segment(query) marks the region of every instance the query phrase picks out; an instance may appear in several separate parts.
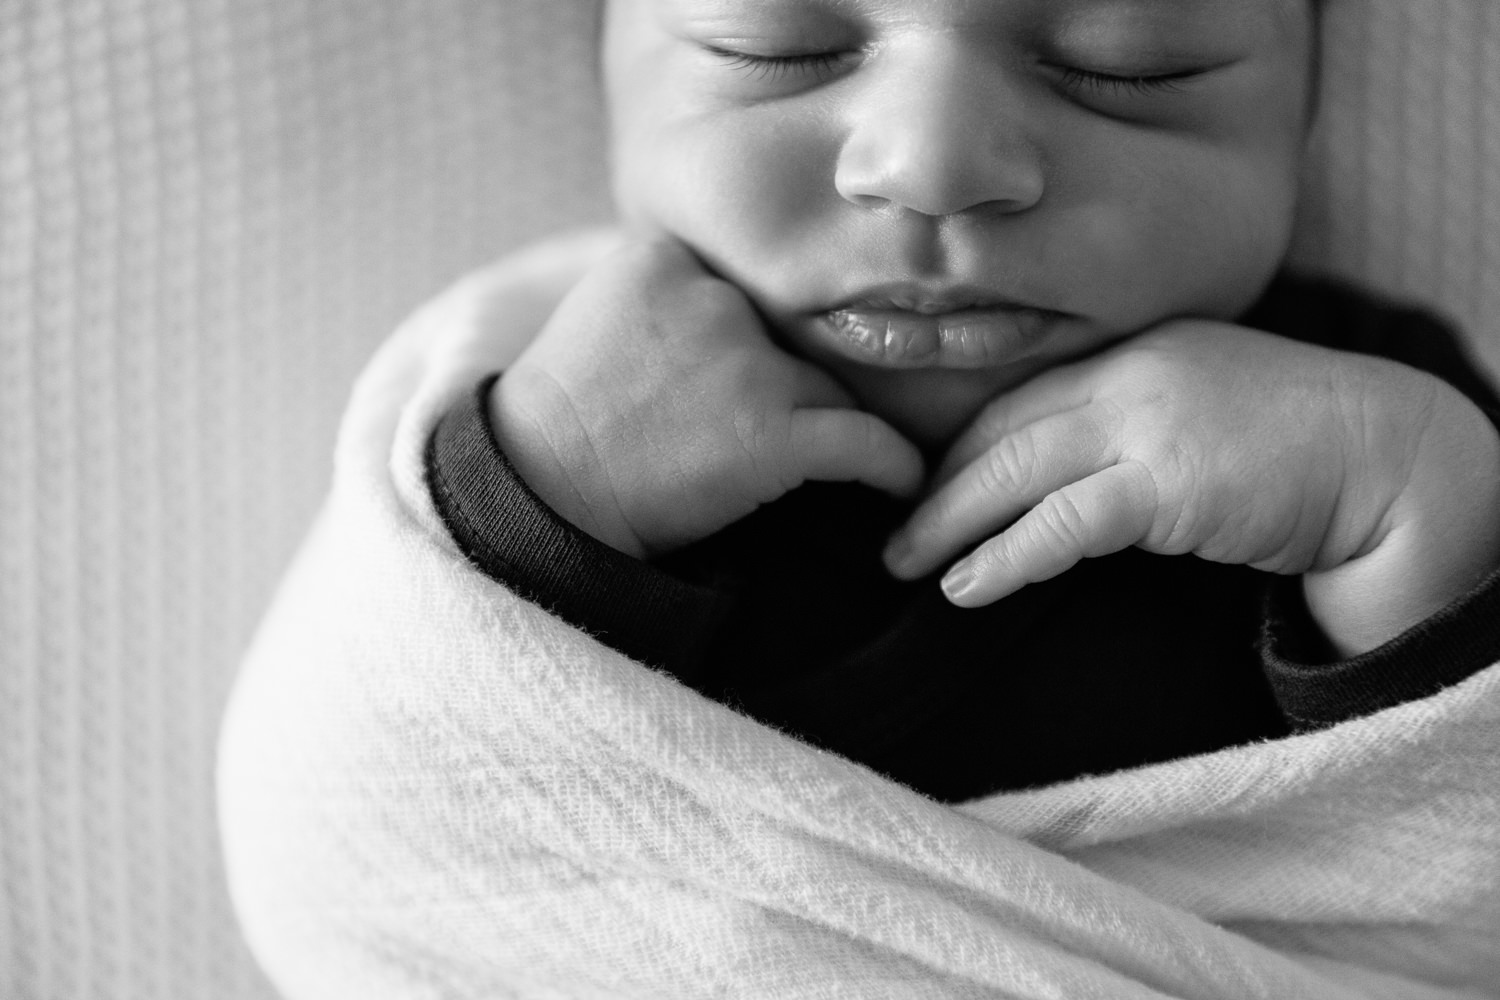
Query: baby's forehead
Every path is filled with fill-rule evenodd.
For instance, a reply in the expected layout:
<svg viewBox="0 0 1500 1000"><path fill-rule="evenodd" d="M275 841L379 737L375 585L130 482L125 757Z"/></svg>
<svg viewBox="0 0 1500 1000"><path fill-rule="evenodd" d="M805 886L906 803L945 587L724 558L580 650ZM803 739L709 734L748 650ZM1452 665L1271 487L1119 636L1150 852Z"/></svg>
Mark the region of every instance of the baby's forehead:
<svg viewBox="0 0 1500 1000"><path fill-rule="evenodd" d="M1310 18L1315 32L1327 0L598 0L600 38L606 22L622 26L654 24L680 37L714 36L742 41L816 38L822 43L879 35L895 27L923 25L960 26L980 37L1032 45L1055 45L1055 38L1087 39L1086 48L1172 45L1171 39L1232 36L1247 25L1271 48L1302 44Z"/></svg>
<svg viewBox="0 0 1500 1000"><path fill-rule="evenodd" d="M1318 10L1324 5L1324 0L602 0L600 7L632 7L647 9L658 6L681 7L726 13L793 14L798 9L817 8L836 13L860 14L875 11L888 14L945 7L972 8L993 14L1031 9L1070 15L1087 9L1146 10L1158 16L1169 16L1175 12L1185 16L1225 9L1263 8L1285 15L1301 15L1309 9Z"/></svg>

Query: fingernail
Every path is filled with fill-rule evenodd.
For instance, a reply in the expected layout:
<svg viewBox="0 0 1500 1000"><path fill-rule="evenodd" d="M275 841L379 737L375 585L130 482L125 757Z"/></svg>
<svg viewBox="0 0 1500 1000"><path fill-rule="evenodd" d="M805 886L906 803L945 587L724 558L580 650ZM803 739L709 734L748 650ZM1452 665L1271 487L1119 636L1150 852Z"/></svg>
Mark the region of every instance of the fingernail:
<svg viewBox="0 0 1500 1000"><path fill-rule="evenodd" d="M975 573L972 564L968 561L964 561L953 566L941 581L941 587L946 596L951 600L957 599L972 587L975 581Z"/></svg>

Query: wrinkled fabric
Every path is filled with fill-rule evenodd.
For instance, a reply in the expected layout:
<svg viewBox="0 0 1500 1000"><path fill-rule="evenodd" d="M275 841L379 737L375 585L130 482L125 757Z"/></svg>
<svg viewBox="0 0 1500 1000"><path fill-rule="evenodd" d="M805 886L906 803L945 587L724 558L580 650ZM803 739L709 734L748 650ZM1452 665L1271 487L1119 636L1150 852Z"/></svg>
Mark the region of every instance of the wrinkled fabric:
<svg viewBox="0 0 1500 1000"><path fill-rule="evenodd" d="M746 718L617 653L484 577L460 556L431 506L422 477L422 445L452 400L505 358L541 306L495 320L493 277L466 282L413 319L376 357L357 386L339 441L333 493L249 653L226 719L220 755L220 814L232 895L253 951L290 1000L416 997L830 997L1181 998L1442 998L1500 996L1500 664L1438 695L1315 733L948 807ZM565 286L557 260L543 257L509 265L511 289Z"/></svg>

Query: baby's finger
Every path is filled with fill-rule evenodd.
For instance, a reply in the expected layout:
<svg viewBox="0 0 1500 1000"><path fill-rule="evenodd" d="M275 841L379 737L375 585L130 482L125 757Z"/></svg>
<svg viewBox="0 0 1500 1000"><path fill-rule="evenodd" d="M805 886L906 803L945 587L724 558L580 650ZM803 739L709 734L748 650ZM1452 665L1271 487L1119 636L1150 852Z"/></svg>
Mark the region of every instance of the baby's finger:
<svg viewBox="0 0 1500 1000"><path fill-rule="evenodd" d="M1078 365L1065 365L1043 373L1005 392L988 403L950 447L938 471L936 482L945 482L975 460L996 442L1029 424L1066 411L1084 406L1090 401L1091 388L1080 376L1084 370Z"/></svg>
<svg viewBox="0 0 1500 1000"><path fill-rule="evenodd" d="M1092 410L1087 408L1055 415L1030 424L998 440L926 499L892 540L886 551L887 566L898 577L912 579L930 572L961 549L999 530L1059 487L1089 477L1119 460L1111 432Z"/></svg>
<svg viewBox="0 0 1500 1000"><path fill-rule="evenodd" d="M835 379L825 371L807 362L787 357L791 372L790 383L792 405L800 409L843 409L856 407L854 397ZM768 349L780 351L780 348L768 345Z"/></svg>
<svg viewBox="0 0 1500 1000"><path fill-rule="evenodd" d="M962 607L979 607L1009 595L1027 585L1059 575L1084 558L1103 555L1122 550L1146 538L1155 517L1156 490L1148 469L1139 463L1128 461L1055 491L998 537L992 538L950 570L941 584L951 602Z"/></svg>
<svg viewBox="0 0 1500 1000"><path fill-rule="evenodd" d="M869 413L852 409L808 408L793 412L786 481L782 484L788 489L808 480L835 481L857 481L903 498L913 498L921 487L926 472L919 449L888 424Z"/></svg>

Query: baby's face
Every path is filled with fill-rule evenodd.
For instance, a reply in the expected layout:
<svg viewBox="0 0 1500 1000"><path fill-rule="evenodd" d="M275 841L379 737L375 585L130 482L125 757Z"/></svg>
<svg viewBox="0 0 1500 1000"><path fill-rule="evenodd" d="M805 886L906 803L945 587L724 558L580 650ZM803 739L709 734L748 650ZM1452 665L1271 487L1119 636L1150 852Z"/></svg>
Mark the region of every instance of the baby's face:
<svg viewBox="0 0 1500 1000"><path fill-rule="evenodd" d="M947 441L991 396L1043 369L1175 316L1233 319L1254 301L1283 257L1290 232L1307 114L1313 17L1308 0L607 0L604 58L618 204L629 225L674 234L752 298L783 345L835 373L865 405L925 445Z"/></svg>

